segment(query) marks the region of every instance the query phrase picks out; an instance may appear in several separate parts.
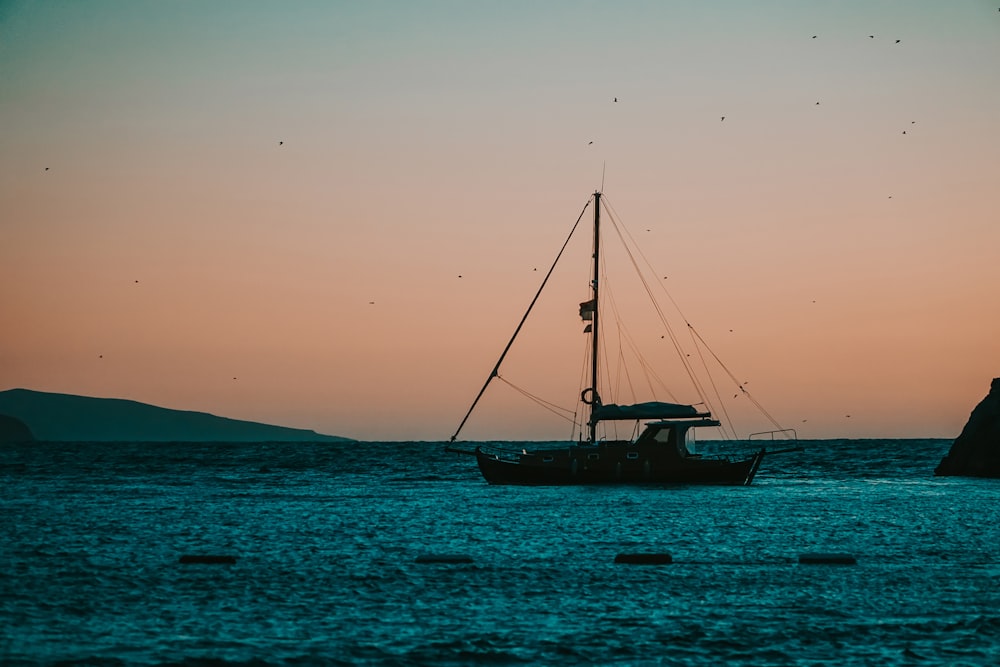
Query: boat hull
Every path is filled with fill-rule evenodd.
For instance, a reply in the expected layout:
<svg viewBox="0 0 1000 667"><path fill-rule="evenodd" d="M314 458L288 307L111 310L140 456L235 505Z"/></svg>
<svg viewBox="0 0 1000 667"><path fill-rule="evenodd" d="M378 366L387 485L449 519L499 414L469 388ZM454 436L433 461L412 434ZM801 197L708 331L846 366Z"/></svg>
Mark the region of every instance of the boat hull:
<svg viewBox="0 0 1000 667"><path fill-rule="evenodd" d="M675 448L659 444L638 444L626 442L613 442L590 446L572 446L559 450L515 451L478 447L475 453L480 470L489 484L516 485L589 485L598 484L621 485L675 484L723 485L750 485L765 453L762 449L745 458L737 459L679 454Z"/></svg>

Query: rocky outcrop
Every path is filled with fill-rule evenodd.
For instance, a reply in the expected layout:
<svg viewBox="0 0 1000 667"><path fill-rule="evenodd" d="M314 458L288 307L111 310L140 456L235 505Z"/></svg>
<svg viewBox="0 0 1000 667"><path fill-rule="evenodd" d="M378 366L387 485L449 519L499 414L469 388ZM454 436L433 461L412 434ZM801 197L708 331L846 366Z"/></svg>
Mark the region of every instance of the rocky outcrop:
<svg viewBox="0 0 1000 667"><path fill-rule="evenodd" d="M947 454L935 470L935 475L947 475L994 478L1000 478L1000 377L992 380L990 392L973 410L967 423Z"/></svg>
<svg viewBox="0 0 1000 667"><path fill-rule="evenodd" d="M0 443L18 443L33 442L35 439L31 431L25 423L11 416L0 414Z"/></svg>

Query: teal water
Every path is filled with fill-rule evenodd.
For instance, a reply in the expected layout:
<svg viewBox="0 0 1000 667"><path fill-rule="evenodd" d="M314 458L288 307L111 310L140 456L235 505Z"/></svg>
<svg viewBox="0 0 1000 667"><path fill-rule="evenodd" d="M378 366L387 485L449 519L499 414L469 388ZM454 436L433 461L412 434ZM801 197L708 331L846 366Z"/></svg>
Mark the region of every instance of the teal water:
<svg viewBox="0 0 1000 667"><path fill-rule="evenodd" d="M1000 664L1000 481L932 477L949 440L808 441L805 452L766 458L753 487L490 487L482 480L472 458L444 453L442 443L284 444L48 444L0 447L0 661L6 665L382 665L549 664L693 665ZM615 565L613 556L624 551L667 551L675 563L663 566ZM797 554L816 551L847 552L858 557L856 566L798 565ZM181 565L183 554L236 555L236 565ZM469 554L472 564L417 564L418 555Z"/></svg>

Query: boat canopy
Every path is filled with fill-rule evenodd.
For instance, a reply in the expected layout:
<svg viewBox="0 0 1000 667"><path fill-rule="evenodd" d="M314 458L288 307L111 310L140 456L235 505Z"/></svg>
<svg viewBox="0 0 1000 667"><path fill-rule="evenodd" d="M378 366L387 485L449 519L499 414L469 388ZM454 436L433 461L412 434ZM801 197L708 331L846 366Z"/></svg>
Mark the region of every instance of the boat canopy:
<svg viewBox="0 0 1000 667"><path fill-rule="evenodd" d="M657 429L682 426L686 429L693 427L718 427L722 423L716 419L706 418L691 420L665 420L646 423L647 429Z"/></svg>
<svg viewBox="0 0 1000 667"><path fill-rule="evenodd" d="M630 405L624 405L610 404L595 406L592 416L593 422L612 420L670 419L683 418L706 417L710 414L699 412L694 406L661 402L647 402Z"/></svg>

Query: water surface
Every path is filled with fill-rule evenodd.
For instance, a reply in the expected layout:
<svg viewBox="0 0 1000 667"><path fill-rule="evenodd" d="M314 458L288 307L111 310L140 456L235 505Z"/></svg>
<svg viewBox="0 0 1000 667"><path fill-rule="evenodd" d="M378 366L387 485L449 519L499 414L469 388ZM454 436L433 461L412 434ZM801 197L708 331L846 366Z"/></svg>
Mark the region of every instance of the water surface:
<svg viewBox="0 0 1000 667"><path fill-rule="evenodd" d="M445 453L441 443L282 444L43 444L0 447L0 662L11 665L86 664L90 665L533 664L831 664L994 664L1000 662L1000 523L996 512L1000 481L932 477L949 440L810 441L805 452L767 458L751 487L491 487L483 481L472 458ZM663 567L615 565L614 555L628 551L667 551L676 561ZM800 552L847 552L859 558L856 566L799 566ZM236 565L180 565L183 554L237 555ZM467 553L473 564L417 564L417 555Z"/></svg>

